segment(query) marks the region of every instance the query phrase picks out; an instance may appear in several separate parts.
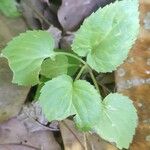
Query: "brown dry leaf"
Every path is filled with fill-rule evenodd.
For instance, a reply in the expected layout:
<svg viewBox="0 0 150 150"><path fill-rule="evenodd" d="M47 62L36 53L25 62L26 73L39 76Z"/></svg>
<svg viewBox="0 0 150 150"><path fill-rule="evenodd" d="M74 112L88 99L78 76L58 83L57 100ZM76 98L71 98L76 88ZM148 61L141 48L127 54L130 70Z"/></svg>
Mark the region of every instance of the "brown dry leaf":
<svg viewBox="0 0 150 150"><path fill-rule="evenodd" d="M8 119L18 114L25 100L29 90L29 88L20 87L11 83L12 77L12 73L9 68L8 65L7 60L1 58L0 61L0 122ZM9 19L0 14L0 51L6 44L9 41L15 36L19 34L21 32L25 31L26 27L25 23L24 23L23 19L20 18L16 19Z"/></svg>
<svg viewBox="0 0 150 150"><path fill-rule="evenodd" d="M115 0L62 0L62 4L58 11L58 18L60 23L64 29L65 31L69 31L76 30L85 17L89 16L90 14L101 6L103 6Z"/></svg>
<svg viewBox="0 0 150 150"><path fill-rule="evenodd" d="M56 142L52 132L48 130L41 130L33 132L30 132L27 127L27 126L28 125L21 121L16 118L12 118L12 119L2 124L0 124L0 149L5 150L26 150L60 150L60 148L57 142Z"/></svg>
<svg viewBox="0 0 150 150"><path fill-rule="evenodd" d="M99 137L98 135L94 134L93 135L89 134L87 136L87 144L88 148L86 149L91 150L118 150L116 147L104 140Z"/></svg>
<svg viewBox="0 0 150 150"><path fill-rule="evenodd" d="M74 125L72 121L66 119L65 121L61 122L60 123L60 129L63 140L64 145L65 149L66 150L84 150L84 141L83 134L75 129ZM67 128L68 126L69 128L69 129Z"/></svg>
<svg viewBox="0 0 150 150"><path fill-rule="evenodd" d="M139 125L133 143L130 148L132 150L149 150L150 148L150 108L149 110L150 102L150 27L150 17L147 16L150 14L150 1L148 0L140 0L140 15L141 23L140 21L141 27L140 34L136 43L132 49L130 53L128 58L124 64L119 67L116 73L116 79L117 87L118 91L130 97L134 102L138 112L139 120Z"/></svg>
<svg viewBox="0 0 150 150"><path fill-rule="evenodd" d="M25 145L15 144L8 144L4 145L0 145L0 150L39 150L41 149L37 149L33 147L33 148Z"/></svg>
<svg viewBox="0 0 150 150"><path fill-rule="evenodd" d="M66 120L60 123L60 127L61 133L63 139L65 150L86 150L84 149L91 150L117 150L117 148L111 144L103 140L98 136L94 134L85 133L85 134L81 132L77 131L73 122L74 121L67 120L66 118Z"/></svg>
<svg viewBox="0 0 150 150"><path fill-rule="evenodd" d="M39 101L35 102L34 102L24 105L21 112L20 113L17 117L19 120L20 121L25 124L27 129L29 132L33 132L43 130L41 131L46 130L55 131L59 131L58 125L58 121L52 121L50 124L49 122L45 117L45 116L42 111L42 109L38 102Z"/></svg>

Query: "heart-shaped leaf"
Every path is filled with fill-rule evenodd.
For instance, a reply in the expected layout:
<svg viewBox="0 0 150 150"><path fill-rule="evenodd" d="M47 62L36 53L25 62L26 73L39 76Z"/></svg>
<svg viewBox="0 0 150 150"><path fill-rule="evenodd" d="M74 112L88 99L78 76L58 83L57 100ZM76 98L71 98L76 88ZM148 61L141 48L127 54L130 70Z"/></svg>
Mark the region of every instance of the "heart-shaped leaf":
<svg viewBox="0 0 150 150"><path fill-rule="evenodd" d="M42 67L40 68L42 68L40 73L45 76L45 77L50 78L56 77L63 74L67 74L68 66L69 66L67 57L63 55L59 55L54 58L56 59L47 58L49 59L44 60L43 64L42 62Z"/></svg>
<svg viewBox="0 0 150 150"><path fill-rule="evenodd" d="M41 96L40 94L39 102L46 117L49 121L56 120L62 120L71 115L75 115L75 121L78 127L79 128L83 130L88 130L92 128L97 122L99 118L100 111L101 105L100 96L94 87L89 83L83 80L78 80L74 82L73 81L68 75L61 75L47 82L46 83L43 87L41 91Z"/></svg>
<svg viewBox="0 0 150 150"><path fill-rule="evenodd" d="M102 110L100 116L100 121L95 127L95 131L103 138L111 142L115 142L118 148L122 149L123 148L128 148L130 143L132 142L133 136L135 133L135 129L137 126L137 116L135 107L133 105L131 100L127 97L120 94L114 93L116 94L110 94L106 97L102 103Z"/></svg>
<svg viewBox="0 0 150 150"><path fill-rule="evenodd" d="M6 47L2 52L2 56L7 58L9 62L9 65L13 72L13 83L17 83L20 85L34 85L38 83L39 83L39 73L41 69L41 65L44 59L48 57L53 57L54 55L54 50L53 52L54 46L54 41L52 37L48 32L38 30L40 31L28 31L25 33L20 34L19 36L10 41Z"/></svg>
<svg viewBox="0 0 150 150"><path fill-rule="evenodd" d="M94 13L86 19L81 27L77 32L75 35L75 39L72 45L72 47L73 51L79 55L84 57L87 56L87 63L94 69L98 72L110 72L114 70L125 60L130 49L135 41L136 40L139 29L139 23L138 0L123 0L121 1L117 1L114 3L112 3L101 9L101 8L95 13Z"/></svg>

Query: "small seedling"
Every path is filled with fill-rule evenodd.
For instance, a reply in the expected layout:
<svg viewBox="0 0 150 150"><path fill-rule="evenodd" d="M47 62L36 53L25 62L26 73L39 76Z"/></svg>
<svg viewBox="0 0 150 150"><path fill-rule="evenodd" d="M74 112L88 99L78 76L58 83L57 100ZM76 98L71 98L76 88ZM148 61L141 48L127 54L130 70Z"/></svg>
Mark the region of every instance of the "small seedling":
<svg viewBox="0 0 150 150"><path fill-rule="evenodd" d="M48 81L45 82L40 92L39 102L46 117L49 121L56 120L62 120L70 116L74 116L73 118L78 129L82 131L88 131L95 132L105 139L111 142L115 142L117 147L121 149L124 148L128 148L132 140L137 124L137 115L136 110L129 98L118 93L111 93L103 99L96 80L93 73L93 70L104 73L114 71L127 57L129 51L137 37L139 29L139 23L138 0L124 0L122 1L117 1L103 8L101 8L87 18L85 20L80 28L76 33L72 46L73 53L69 53L54 49L55 42L52 36L47 31L29 31L21 34L8 43L8 45L2 50L2 56L8 59L9 65L13 72L13 83L25 86L31 86L42 83L41 76L46 77ZM80 78L85 70L90 74L93 84ZM80 68L81 68L76 77L74 77L74 73Z"/></svg>

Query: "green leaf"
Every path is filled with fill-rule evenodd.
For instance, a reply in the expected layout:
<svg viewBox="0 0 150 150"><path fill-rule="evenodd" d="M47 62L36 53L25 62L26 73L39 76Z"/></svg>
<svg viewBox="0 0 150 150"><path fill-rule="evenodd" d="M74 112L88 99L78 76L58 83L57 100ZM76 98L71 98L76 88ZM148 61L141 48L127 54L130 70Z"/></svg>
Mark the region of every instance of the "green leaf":
<svg viewBox="0 0 150 150"><path fill-rule="evenodd" d="M48 78L52 78L63 74L67 74L68 67L69 63L68 65L68 60L66 56L62 55L57 55L59 56L56 56L54 60L50 58L47 59L43 62L41 71L40 73L46 77Z"/></svg>
<svg viewBox="0 0 150 150"><path fill-rule="evenodd" d="M17 83L20 85L34 85L38 83L39 83L39 73L41 69L41 65L44 59L48 57L53 57L54 55L53 49L54 47L54 41L52 37L48 32L42 31L28 31L25 33L23 33L19 36L10 41L6 47L2 52L2 56L7 58L9 62L9 65L13 72L13 83Z"/></svg>
<svg viewBox="0 0 150 150"><path fill-rule="evenodd" d="M40 93L41 90L44 85L44 83L50 80L50 79L45 77L45 76L40 75L40 80L39 78L40 82L37 86L36 92L33 99L36 101L39 99Z"/></svg>
<svg viewBox="0 0 150 150"><path fill-rule="evenodd" d="M100 100L100 96L91 84L83 80L78 80L74 82L73 81L68 75L61 75L47 82L44 86L41 91L41 96L40 94L39 102L46 117L49 121L56 120L62 120L71 115L75 115L74 119L77 125L77 127L83 130L87 130L91 129L96 122L99 117L101 105Z"/></svg>
<svg viewBox="0 0 150 150"><path fill-rule="evenodd" d="M86 19L81 27L77 32L75 35L75 39L72 45L72 47L73 51L79 55L84 57L87 56L87 63L94 69L98 72L110 72L116 69L117 65L118 66L125 60L130 49L134 43L137 37L139 29L139 23L138 0L123 0L121 1L117 1L114 3L112 3L101 9L101 8Z"/></svg>
<svg viewBox="0 0 150 150"><path fill-rule="evenodd" d="M38 100L40 96L40 92L42 88L44 85L44 83L40 83L42 84L38 84L36 91L36 92L33 99L36 101Z"/></svg>
<svg viewBox="0 0 150 150"><path fill-rule="evenodd" d="M15 0L0 0L0 11L5 15L8 17L19 17L20 15L20 13L18 11L16 5L17 7L17 4Z"/></svg>
<svg viewBox="0 0 150 150"><path fill-rule="evenodd" d="M135 129L137 126L137 116L135 107L133 105L131 100L127 97L120 94L114 93L116 94L110 94L106 97L102 103L103 103L103 106L102 111L100 117L100 122L95 127L95 131L103 138L111 142L115 142L118 148L120 149L124 148L128 148L130 143L131 143L133 136L135 133Z"/></svg>
<svg viewBox="0 0 150 150"><path fill-rule="evenodd" d="M72 76L76 73L78 69L81 64L81 62L78 62L80 61L76 59L71 57L68 57L68 61L69 65L67 74L71 76Z"/></svg>
<svg viewBox="0 0 150 150"><path fill-rule="evenodd" d="M76 73L79 68L81 64L82 63L78 60L72 57L68 56L66 56L68 60L68 69L67 74L70 76L72 76ZM65 50L61 49L54 49L55 52L67 52ZM75 53L71 53L71 54L75 54L76 55Z"/></svg>
<svg viewBox="0 0 150 150"><path fill-rule="evenodd" d="M41 70L40 74L41 74L46 77L49 78L53 78L63 74L67 74L71 76L73 76L79 67L80 63L79 61L71 57L69 57L62 55L58 55L53 59L49 58L45 60L42 64Z"/></svg>

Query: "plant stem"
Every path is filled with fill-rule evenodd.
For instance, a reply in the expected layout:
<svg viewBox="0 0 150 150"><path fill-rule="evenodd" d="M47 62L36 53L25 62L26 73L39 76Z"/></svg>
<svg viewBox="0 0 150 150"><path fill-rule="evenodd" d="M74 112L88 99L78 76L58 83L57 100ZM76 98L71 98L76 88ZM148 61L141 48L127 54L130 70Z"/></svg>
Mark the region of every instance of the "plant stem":
<svg viewBox="0 0 150 150"><path fill-rule="evenodd" d="M85 65L87 65L88 66L86 62L79 57L73 54L65 52L55 52L56 55L64 55L69 56L76 59Z"/></svg>
<svg viewBox="0 0 150 150"><path fill-rule="evenodd" d="M87 67L90 74L92 80L97 91L100 93L98 85L95 77L93 73L91 68L90 68L86 62L79 57L73 54L65 52L57 52L54 54L59 55L64 55L72 57L78 60L82 63L84 64L83 68L82 67L79 73L76 78L77 80L79 75L80 77L80 72L82 75L82 73L85 68L84 67Z"/></svg>
<svg viewBox="0 0 150 150"><path fill-rule="evenodd" d="M83 65L80 70L75 79L76 80L78 80L82 74L84 70L87 66L88 65Z"/></svg>
<svg viewBox="0 0 150 150"><path fill-rule="evenodd" d="M90 75L93 82L97 91L100 93L98 85L95 77L92 71L93 70L89 70Z"/></svg>

